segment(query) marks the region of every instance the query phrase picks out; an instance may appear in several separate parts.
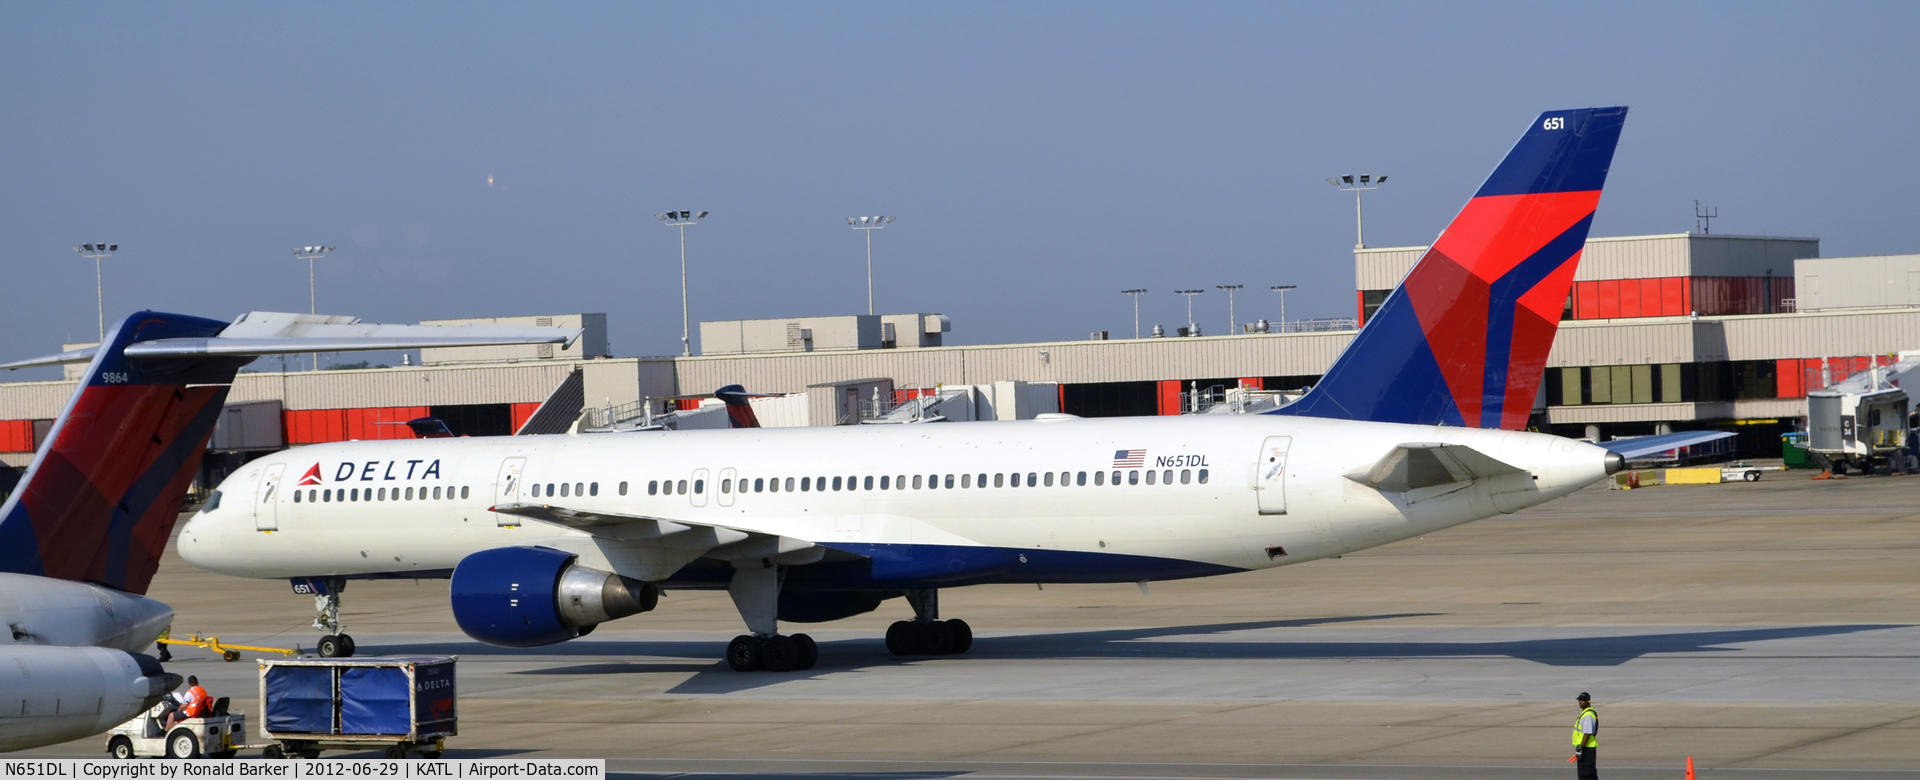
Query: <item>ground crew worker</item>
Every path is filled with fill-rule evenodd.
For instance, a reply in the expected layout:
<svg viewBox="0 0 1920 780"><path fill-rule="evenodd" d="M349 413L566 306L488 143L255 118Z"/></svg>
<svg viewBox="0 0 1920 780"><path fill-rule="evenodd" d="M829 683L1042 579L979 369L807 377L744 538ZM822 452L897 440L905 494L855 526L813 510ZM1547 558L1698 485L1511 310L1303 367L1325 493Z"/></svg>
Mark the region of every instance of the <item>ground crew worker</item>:
<svg viewBox="0 0 1920 780"><path fill-rule="evenodd" d="M170 622L157 638L155 643L158 651L158 660L164 663L171 661L171 656L168 641L170 639L171 625Z"/></svg>
<svg viewBox="0 0 1920 780"><path fill-rule="evenodd" d="M1581 712L1574 726L1571 737L1574 753L1567 761L1577 764L1577 777L1581 780L1597 780L1597 742L1598 720L1597 713L1591 706L1588 692L1581 692L1576 700Z"/></svg>
<svg viewBox="0 0 1920 780"><path fill-rule="evenodd" d="M197 676L189 676L187 680L187 689L181 699L181 705L172 713L166 726L167 729L186 719L205 716L211 711L212 700L207 691L198 684Z"/></svg>

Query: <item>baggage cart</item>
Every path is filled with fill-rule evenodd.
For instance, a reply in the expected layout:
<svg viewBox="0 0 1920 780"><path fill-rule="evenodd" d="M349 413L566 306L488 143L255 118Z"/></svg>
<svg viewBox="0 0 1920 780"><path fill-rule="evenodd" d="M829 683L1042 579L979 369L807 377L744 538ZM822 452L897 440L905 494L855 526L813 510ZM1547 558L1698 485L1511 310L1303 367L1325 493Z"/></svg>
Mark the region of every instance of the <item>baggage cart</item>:
<svg viewBox="0 0 1920 780"><path fill-rule="evenodd" d="M427 758L439 758L445 738L457 735L455 657L411 657L407 658L310 658L260 661L260 707L264 758L318 757L324 749L368 750L384 746L386 757L398 759L416 755Z"/></svg>

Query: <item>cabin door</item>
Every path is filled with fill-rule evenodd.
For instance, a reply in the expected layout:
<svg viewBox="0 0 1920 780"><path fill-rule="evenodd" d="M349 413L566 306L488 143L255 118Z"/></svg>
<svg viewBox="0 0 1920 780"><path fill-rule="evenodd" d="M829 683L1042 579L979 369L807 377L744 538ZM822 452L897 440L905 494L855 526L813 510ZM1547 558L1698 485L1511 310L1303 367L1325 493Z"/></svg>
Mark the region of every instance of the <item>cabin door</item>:
<svg viewBox="0 0 1920 780"><path fill-rule="evenodd" d="M1256 467L1254 488L1257 492L1259 511L1262 515L1287 515L1287 505L1285 491L1288 452L1291 444L1291 436L1270 436L1263 441Z"/></svg>
<svg viewBox="0 0 1920 780"><path fill-rule="evenodd" d="M256 529L260 531L278 531L277 520L278 490L282 484L286 467L285 463L276 463L268 466L258 492L258 499L255 503Z"/></svg>
<svg viewBox="0 0 1920 780"><path fill-rule="evenodd" d="M495 505L520 504L521 486L526 457L512 457L504 460L500 469L496 484ZM520 526L520 518L514 515L503 513L496 513L497 524L501 526Z"/></svg>

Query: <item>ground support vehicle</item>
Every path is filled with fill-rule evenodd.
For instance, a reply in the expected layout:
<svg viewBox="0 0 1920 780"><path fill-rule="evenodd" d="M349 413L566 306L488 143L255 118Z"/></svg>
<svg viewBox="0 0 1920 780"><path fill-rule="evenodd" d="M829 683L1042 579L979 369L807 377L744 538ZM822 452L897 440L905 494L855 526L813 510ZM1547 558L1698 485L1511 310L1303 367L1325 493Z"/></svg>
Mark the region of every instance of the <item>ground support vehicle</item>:
<svg viewBox="0 0 1920 780"><path fill-rule="evenodd" d="M184 719L169 729L164 727L164 719L171 708L163 702L140 716L104 732L107 754L117 759L161 757L172 758L231 758L244 746L246 718L245 714L227 713L229 698L222 697L215 700L211 713L205 716Z"/></svg>
<svg viewBox="0 0 1920 780"><path fill-rule="evenodd" d="M284 656L296 656L304 654L299 648L290 649L247 645L223 644L218 637L203 637L197 633L187 639L168 639L156 640L156 644L163 644L173 646L193 646L207 648L220 655L225 662L238 661L241 657L240 650L246 650L265 653L278 653Z"/></svg>
<svg viewBox="0 0 1920 780"><path fill-rule="evenodd" d="M414 657L406 658L313 658L260 661L260 706L264 758L318 757L324 748L366 750L386 746L386 758L440 757L445 738L457 735L455 657Z"/></svg>

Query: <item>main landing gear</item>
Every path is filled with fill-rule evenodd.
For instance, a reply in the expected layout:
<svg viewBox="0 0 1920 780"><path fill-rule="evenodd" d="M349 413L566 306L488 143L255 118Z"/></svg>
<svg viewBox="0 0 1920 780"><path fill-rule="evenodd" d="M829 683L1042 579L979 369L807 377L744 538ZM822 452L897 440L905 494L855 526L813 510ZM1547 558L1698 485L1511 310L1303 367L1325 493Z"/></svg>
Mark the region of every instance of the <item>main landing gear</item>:
<svg viewBox="0 0 1920 780"><path fill-rule="evenodd" d="M916 615L913 621L897 621L889 626L885 639L888 651L897 656L963 654L970 649L973 638L971 627L961 619L944 620L938 619L938 601L936 589L908 591L907 598Z"/></svg>
<svg viewBox="0 0 1920 780"><path fill-rule="evenodd" d="M784 569L765 559L751 559L735 562L736 568L728 590L751 633L734 638L728 645L726 659L730 668L742 672L760 670L779 672L811 670L818 658L817 644L807 634L781 635L777 630L778 594Z"/></svg>
<svg viewBox="0 0 1920 780"><path fill-rule="evenodd" d="M327 633L318 640L317 651L322 658L344 658L353 656L356 648L352 637L342 632L340 620L340 601L346 582L343 577L309 579L306 583L315 597L316 613L312 626ZM302 583L296 580L296 589Z"/></svg>

